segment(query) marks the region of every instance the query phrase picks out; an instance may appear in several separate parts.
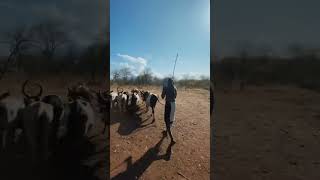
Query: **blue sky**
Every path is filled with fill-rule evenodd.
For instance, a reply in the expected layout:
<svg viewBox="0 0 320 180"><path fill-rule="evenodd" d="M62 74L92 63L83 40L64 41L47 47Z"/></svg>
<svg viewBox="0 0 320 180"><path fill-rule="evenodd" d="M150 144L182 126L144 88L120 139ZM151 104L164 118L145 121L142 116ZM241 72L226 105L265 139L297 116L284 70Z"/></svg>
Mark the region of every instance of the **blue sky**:
<svg viewBox="0 0 320 180"><path fill-rule="evenodd" d="M137 74L147 67L151 69L157 76L162 77L172 74L176 54L179 53L179 57L177 62L175 75L178 78L186 74L197 77L201 75L205 75L209 76L210 72L209 64L210 60L210 7L209 0L137 0L133 1L115 0L110 0L110 44L111 52L110 56L111 72L122 67L130 67L134 74Z"/></svg>

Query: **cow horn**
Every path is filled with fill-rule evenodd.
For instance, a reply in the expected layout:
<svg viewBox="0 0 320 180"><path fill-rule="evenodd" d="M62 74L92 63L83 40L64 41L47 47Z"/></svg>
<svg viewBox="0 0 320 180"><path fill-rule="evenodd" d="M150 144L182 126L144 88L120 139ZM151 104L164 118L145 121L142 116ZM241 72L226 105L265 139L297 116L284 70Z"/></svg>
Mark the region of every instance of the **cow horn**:
<svg viewBox="0 0 320 180"><path fill-rule="evenodd" d="M25 92L25 88L29 81L30 80L27 80L23 83L22 88L22 92L24 96L25 96L29 99L32 97Z"/></svg>
<svg viewBox="0 0 320 180"><path fill-rule="evenodd" d="M40 97L42 95L43 89L41 85L37 83L34 84L40 88L38 89L40 89L38 94L34 96L27 94L25 90L26 87L29 82L29 80L27 80L23 83L22 87L22 91L23 95L27 97L29 99L34 99Z"/></svg>
<svg viewBox="0 0 320 180"><path fill-rule="evenodd" d="M39 93L34 97L40 97L41 96L43 92L43 88L40 84L36 83L35 85L39 87Z"/></svg>

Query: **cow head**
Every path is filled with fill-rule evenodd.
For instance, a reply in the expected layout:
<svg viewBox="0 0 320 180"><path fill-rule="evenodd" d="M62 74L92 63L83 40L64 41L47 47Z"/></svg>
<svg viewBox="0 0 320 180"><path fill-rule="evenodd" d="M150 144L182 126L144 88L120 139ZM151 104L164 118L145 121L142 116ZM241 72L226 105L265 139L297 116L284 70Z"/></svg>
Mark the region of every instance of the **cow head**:
<svg viewBox="0 0 320 180"><path fill-rule="evenodd" d="M118 96L122 94L123 94L124 91L123 88L117 87L117 90Z"/></svg>
<svg viewBox="0 0 320 180"><path fill-rule="evenodd" d="M89 88L83 84L79 84L70 88L68 88L67 96L69 99L73 99L74 100L80 97L85 99L89 101L92 99L92 95Z"/></svg>
<svg viewBox="0 0 320 180"><path fill-rule="evenodd" d="M145 101L146 101L148 97L150 94L150 92L148 91L143 91L141 92L141 96L144 102Z"/></svg>

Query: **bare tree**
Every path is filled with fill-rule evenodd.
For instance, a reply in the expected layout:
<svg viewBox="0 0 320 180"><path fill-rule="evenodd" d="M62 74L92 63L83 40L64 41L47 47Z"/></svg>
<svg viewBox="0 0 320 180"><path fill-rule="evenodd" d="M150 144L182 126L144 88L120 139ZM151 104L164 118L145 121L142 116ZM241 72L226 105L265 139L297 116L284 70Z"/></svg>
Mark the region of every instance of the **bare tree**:
<svg viewBox="0 0 320 180"><path fill-rule="evenodd" d="M0 79L2 79L9 66L10 62L15 58L16 58L20 55L22 51L27 49L29 47L28 44L29 43L31 42L31 39L27 38L28 37L27 32L27 28L25 26L19 27L18 27L14 30L5 34L5 40L1 42L9 45L9 55L5 64L4 65L3 69L1 70Z"/></svg>
<svg viewBox="0 0 320 180"><path fill-rule="evenodd" d="M188 74L184 74L182 78L184 80L189 80L190 79L190 75Z"/></svg>
<svg viewBox="0 0 320 180"><path fill-rule="evenodd" d="M41 52L48 60L52 60L53 57L57 49L58 48L63 45L68 41L68 36L66 32L62 23L57 21L51 20L50 20L34 25L31 30L31 35L34 41L34 45L40 48Z"/></svg>
<svg viewBox="0 0 320 180"><path fill-rule="evenodd" d="M152 81L152 72L150 68L145 68L147 69L144 69L141 75L142 77L143 84L150 84Z"/></svg>
<svg viewBox="0 0 320 180"><path fill-rule="evenodd" d="M112 78L113 82L117 82L120 78L120 74L118 70L114 70L112 73Z"/></svg>
<svg viewBox="0 0 320 180"><path fill-rule="evenodd" d="M240 80L240 90L244 90L246 79L246 71L247 61L249 57L250 51L252 54L253 45L251 42L245 41L243 41L239 43L237 47L237 54L240 58L240 62L238 63L234 63L232 69L233 73L232 71L233 80L235 79Z"/></svg>
<svg viewBox="0 0 320 180"><path fill-rule="evenodd" d="M132 75L132 74L129 68L127 67L123 67L125 68L121 68L119 71L120 76L122 81L123 81L125 84L128 80Z"/></svg>

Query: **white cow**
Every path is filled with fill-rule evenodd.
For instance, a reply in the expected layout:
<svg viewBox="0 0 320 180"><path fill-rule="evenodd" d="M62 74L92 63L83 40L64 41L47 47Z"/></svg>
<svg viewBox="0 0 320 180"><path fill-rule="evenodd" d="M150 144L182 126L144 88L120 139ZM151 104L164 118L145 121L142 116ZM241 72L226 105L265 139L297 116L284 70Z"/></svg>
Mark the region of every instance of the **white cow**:
<svg viewBox="0 0 320 180"><path fill-rule="evenodd" d="M21 110L25 108L25 106L23 98L13 97L9 95L0 100L0 128L2 132L2 148L4 149L6 148L7 136L8 133L15 132L16 137L14 139L15 143L17 140L16 136L18 136L17 132L21 132L21 127L18 125L20 125L19 121L19 117Z"/></svg>
<svg viewBox="0 0 320 180"><path fill-rule="evenodd" d="M117 100L117 104L120 112L125 112L126 110L128 98L128 95L126 93L120 92L122 93L118 93Z"/></svg>
<svg viewBox="0 0 320 180"><path fill-rule="evenodd" d="M82 99L78 99L76 100L79 110L80 114L86 117L85 130L84 134L87 135L90 129L91 130L95 125L95 114L93 108L90 103Z"/></svg>

